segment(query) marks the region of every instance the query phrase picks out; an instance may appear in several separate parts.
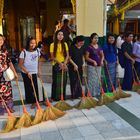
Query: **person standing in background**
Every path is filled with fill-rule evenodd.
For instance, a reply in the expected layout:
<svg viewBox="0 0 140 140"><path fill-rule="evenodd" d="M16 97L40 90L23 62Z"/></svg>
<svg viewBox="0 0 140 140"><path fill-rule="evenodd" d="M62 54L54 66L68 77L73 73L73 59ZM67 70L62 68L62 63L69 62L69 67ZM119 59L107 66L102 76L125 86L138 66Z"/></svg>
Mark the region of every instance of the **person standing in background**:
<svg viewBox="0 0 140 140"><path fill-rule="evenodd" d="M140 79L140 34L137 35L137 40L134 44L133 49L133 54L136 59L135 60L135 64L134 65L137 73Z"/></svg>
<svg viewBox="0 0 140 140"><path fill-rule="evenodd" d="M134 60L132 52L133 51L132 42L133 38L133 34L129 32L128 31L125 35L125 41L121 46L124 57L124 71L125 69L124 76L122 85L122 89L125 90L130 90L130 91L132 90L133 78L132 66L135 62L135 58Z"/></svg>

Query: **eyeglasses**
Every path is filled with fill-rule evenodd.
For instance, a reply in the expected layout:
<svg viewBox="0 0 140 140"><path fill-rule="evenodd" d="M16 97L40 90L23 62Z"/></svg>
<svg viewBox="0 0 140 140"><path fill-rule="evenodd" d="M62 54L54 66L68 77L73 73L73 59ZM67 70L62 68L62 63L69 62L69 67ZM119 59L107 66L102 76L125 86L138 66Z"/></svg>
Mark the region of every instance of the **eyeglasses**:
<svg viewBox="0 0 140 140"><path fill-rule="evenodd" d="M129 35L129 37L133 37L133 35Z"/></svg>

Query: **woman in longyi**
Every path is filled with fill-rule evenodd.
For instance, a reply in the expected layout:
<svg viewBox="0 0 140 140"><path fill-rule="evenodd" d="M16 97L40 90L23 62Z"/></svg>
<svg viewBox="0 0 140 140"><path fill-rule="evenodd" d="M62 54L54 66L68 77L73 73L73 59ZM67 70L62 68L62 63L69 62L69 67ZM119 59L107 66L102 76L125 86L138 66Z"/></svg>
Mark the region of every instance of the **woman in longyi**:
<svg viewBox="0 0 140 140"><path fill-rule="evenodd" d="M5 79L3 74L5 70L6 70L10 67L13 72L14 72L15 78L17 78L18 77L14 67L9 57L8 56L8 52L5 47L4 44L4 39L3 35L0 34L0 96L4 99L4 103L5 102L7 106L10 111L10 112L14 112L13 108L13 104L12 89L11 83L10 81L6 81L6 79ZM4 114L6 111L5 106L4 108L3 102L0 97L0 115L4 115Z"/></svg>

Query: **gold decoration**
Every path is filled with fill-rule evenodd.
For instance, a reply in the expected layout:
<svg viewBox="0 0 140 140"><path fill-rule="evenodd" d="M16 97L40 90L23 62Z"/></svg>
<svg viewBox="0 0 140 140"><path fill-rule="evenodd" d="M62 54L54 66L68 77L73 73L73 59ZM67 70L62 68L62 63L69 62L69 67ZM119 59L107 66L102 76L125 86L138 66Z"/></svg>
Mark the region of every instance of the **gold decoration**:
<svg viewBox="0 0 140 140"><path fill-rule="evenodd" d="M71 0L73 11L74 14L76 14L76 0Z"/></svg>
<svg viewBox="0 0 140 140"><path fill-rule="evenodd" d="M4 4L4 0L0 0L0 25L2 25L3 12Z"/></svg>

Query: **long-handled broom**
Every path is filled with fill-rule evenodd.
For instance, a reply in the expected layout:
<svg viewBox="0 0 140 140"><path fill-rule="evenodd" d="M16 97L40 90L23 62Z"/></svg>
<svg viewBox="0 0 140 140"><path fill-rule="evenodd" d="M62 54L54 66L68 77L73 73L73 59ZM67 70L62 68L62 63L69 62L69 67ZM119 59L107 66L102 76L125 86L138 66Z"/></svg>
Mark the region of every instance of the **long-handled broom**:
<svg viewBox="0 0 140 140"><path fill-rule="evenodd" d="M40 123L42 121L44 112L42 108L41 108L37 99L36 91L34 85L32 77L31 78L31 83L33 88L35 100L36 100L36 104L37 108L34 119L33 118L32 125L34 125Z"/></svg>
<svg viewBox="0 0 140 140"><path fill-rule="evenodd" d="M113 93L109 91L109 89L106 78L104 70L104 68L102 68L102 73L105 85L105 87L107 91L104 93L108 96L114 96L114 94Z"/></svg>
<svg viewBox="0 0 140 140"><path fill-rule="evenodd" d="M9 132L13 130L16 122L16 118L9 110L3 98L2 97L1 95L0 97L1 99L8 114L8 116L6 124L4 128L1 132L4 133Z"/></svg>
<svg viewBox="0 0 140 140"><path fill-rule="evenodd" d="M77 69L78 80L79 80L82 91L82 96L80 102L75 105L74 107L78 109L89 109L93 107L94 107L92 102L88 99L87 98L85 95L82 85L81 79L80 76L79 72Z"/></svg>
<svg viewBox="0 0 140 140"><path fill-rule="evenodd" d="M105 65L109 79L112 89L114 97L114 99L118 100L119 99L120 99L118 92L116 92L116 91L113 84L109 70L106 62L105 61Z"/></svg>
<svg viewBox="0 0 140 140"><path fill-rule="evenodd" d="M83 72L85 83L85 84L87 91L87 97L86 97L88 101L89 99L89 101L92 105L94 108L97 104L97 100L96 100L91 96L88 85L87 80L85 74L85 69L83 67Z"/></svg>
<svg viewBox="0 0 140 140"><path fill-rule="evenodd" d="M98 102L97 105L101 106L102 105L107 104L114 101L114 99L112 97L106 96L104 91L103 88L101 78L99 76L97 69L97 67L95 67L95 70L100 84L101 90L101 97Z"/></svg>
<svg viewBox="0 0 140 140"><path fill-rule="evenodd" d="M54 107L55 107L61 110L62 111L64 111L72 109L73 107L64 101L63 92L63 82L64 84L63 80L64 76L64 71L62 70L61 84L61 100L54 105Z"/></svg>
<svg viewBox="0 0 140 140"><path fill-rule="evenodd" d="M118 84L119 86L116 92L117 92L118 95L119 93L119 97L122 98L131 97L131 94L130 94L123 92L120 84L120 80L118 78Z"/></svg>
<svg viewBox="0 0 140 140"><path fill-rule="evenodd" d="M44 87L44 86L43 82L41 78L39 78L42 86L44 90L44 94L46 98L46 102L47 106L45 113L44 111L43 120L45 121L50 120L54 120L58 118L63 116L63 115L66 113L58 109L53 106L52 105L49 100L48 97L48 95Z"/></svg>
<svg viewBox="0 0 140 140"><path fill-rule="evenodd" d="M16 79L16 84L18 88L20 97L22 104L23 109L23 113L19 120L17 122L15 126L15 128L27 127L31 126L32 118L31 120L31 115L27 112L23 99L21 91L19 85L18 81Z"/></svg>
<svg viewBox="0 0 140 140"><path fill-rule="evenodd" d="M140 81L138 75L134 66L133 64L132 66L133 72L133 77L134 81L133 82L133 91L135 91L139 93L138 91L140 91ZM136 75L136 79L135 81L135 76L134 75ZM137 79L137 83L136 81Z"/></svg>

